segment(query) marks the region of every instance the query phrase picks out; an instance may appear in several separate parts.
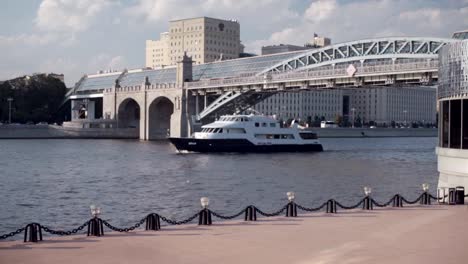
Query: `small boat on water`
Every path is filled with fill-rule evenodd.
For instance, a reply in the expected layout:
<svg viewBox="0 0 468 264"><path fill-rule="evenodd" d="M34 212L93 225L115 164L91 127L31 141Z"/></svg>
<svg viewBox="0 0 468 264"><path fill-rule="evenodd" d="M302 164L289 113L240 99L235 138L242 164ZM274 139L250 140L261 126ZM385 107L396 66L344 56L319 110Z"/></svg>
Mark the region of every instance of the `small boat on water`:
<svg viewBox="0 0 468 264"><path fill-rule="evenodd" d="M289 127L282 127L280 123L272 117L261 115L228 115L222 116L214 122L203 126L201 132L195 132L192 137L184 138L179 138L173 137L169 138L172 144L180 151L205 152L300 152L323 151L323 147L319 141L316 133L306 130L295 122Z"/></svg>

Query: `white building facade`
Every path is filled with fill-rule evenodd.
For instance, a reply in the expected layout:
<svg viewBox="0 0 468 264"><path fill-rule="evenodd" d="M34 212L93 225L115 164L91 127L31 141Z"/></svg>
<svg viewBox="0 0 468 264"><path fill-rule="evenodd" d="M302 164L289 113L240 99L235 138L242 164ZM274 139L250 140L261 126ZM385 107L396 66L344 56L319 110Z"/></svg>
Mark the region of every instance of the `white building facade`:
<svg viewBox="0 0 468 264"><path fill-rule="evenodd" d="M204 17L194 18L170 21L169 31L161 34L159 40L146 40L146 67L156 68L169 65L174 65L181 60L185 52L191 57L195 64L200 64L219 60L234 59L239 57L239 54L243 52L243 46L240 41L240 24L234 20L226 20Z"/></svg>
<svg viewBox="0 0 468 264"><path fill-rule="evenodd" d="M368 123L373 122L377 124L390 126L392 122L404 124L419 123L417 122L435 124L436 122L436 87L377 87L375 88L359 88L351 90L328 89L313 91L291 92L279 93L268 98L255 106L255 110L267 115L275 115L284 120L290 119L315 120L316 118L334 121L339 120L358 121L361 123Z"/></svg>
<svg viewBox="0 0 468 264"><path fill-rule="evenodd" d="M468 189L468 30L453 34L455 39L460 39L461 41L444 46L439 54L439 76L438 99L440 116L439 121L439 143L437 149L439 178L438 187L443 188L448 192L447 188L465 188L465 194Z"/></svg>
<svg viewBox="0 0 468 264"><path fill-rule="evenodd" d="M392 121L396 123L409 124L416 122L436 124L436 87L392 87L360 88L353 91L350 104L350 120L359 118L362 123L368 123L372 121L381 125L385 124L390 125Z"/></svg>
<svg viewBox="0 0 468 264"><path fill-rule="evenodd" d="M321 90L319 91L285 92L276 94L255 105L254 109L266 115L276 115L278 119L286 120L291 118L306 121L310 121L316 118L330 120L335 120L336 117L342 115L343 107L343 90Z"/></svg>

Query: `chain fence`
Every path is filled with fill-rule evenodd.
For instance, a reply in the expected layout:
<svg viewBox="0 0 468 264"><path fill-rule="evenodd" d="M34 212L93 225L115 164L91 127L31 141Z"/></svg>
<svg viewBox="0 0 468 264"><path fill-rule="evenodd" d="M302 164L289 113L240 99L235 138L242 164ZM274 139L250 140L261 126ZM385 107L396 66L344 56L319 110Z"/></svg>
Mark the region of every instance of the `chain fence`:
<svg viewBox="0 0 468 264"><path fill-rule="evenodd" d="M52 229L47 227L48 226L41 226L44 231L51 234L56 235L62 236L66 236L78 233L80 231L81 231L88 225L89 221L88 221L76 228L69 231L55 230Z"/></svg>
<svg viewBox="0 0 468 264"><path fill-rule="evenodd" d="M408 200L399 194L395 195L386 203L380 203L370 197L363 198L357 203L355 205L347 206L333 200L339 208L347 210L355 209L363 205L366 199L370 199L372 204L378 207L388 207L398 196L404 204L415 204L427 198L439 201L444 200L448 197L448 195L437 197L428 193L423 193L414 200ZM247 212L250 207L261 215L267 217L279 216L286 211L289 203L280 209L271 213L263 211L254 206L249 206L237 213L232 215L223 215L214 211L208 211L215 217L225 220L230 220L238 217ZM39 225L42 230L53 235L66 236L75 234L83 230L87 226L89 227L91 220L89 220L78 227L68 231L59 230L55 230L47 226L43 226ZM145 217L132 226L124 228L114 226L106 220L102 220L102 223L111 230L118 232L130 232L140 227L147 221L147 217ZM200 215L199 211L192 216L181 221L174 220L158 215L162 221L170 225L182 225L190 223ZM317 207L307 207L294 203L295 206L301 210L308 212L314 212L319 211L326 207L330 200ZM0 240L4 240L13 237L22 233L26 230L27 225L12 232L0 235ZM463 196L468 198L468 194Z"/></svg>
<svg viewBox="0 0 468 264"><path fill-rule="evenodd" d="M337 206L343 209L348 210L355 209L359 207L364 203L365 199L365 198L363 199L356 204L351 206L346 206L336 201L335 201Z"/></svg>
<svg viewBox="0 0 468 264"><path fill-rule="evenodd" d="M214 215L214 216L224 220L230 220L238 217L246 212L247 208L244 209L238 213L230 216L224 216L217 213L213 211L210 212Z"/></svg>
<svg viewBox="0 0 468 264"><path fill-rule="evenodd" d="M132 231L137 228L141 226L146 220L146 217L145 217L134 225L130 227L126 228L121 228L113 226L108 222L105 220L103 220L103 224L110 229L114 231L121 232L127 232Z"/></svg>
<svg viewBox="0 0 468 264"><path fill-rule="evenodd" d="M173 225L181 225L189 223L199 216L199 214L198 212L189 218L182 221L177 221L169 219L163 216L160 216L161 220L162 220L167 223Z"/></svg>
<svg viewBox="0 0 468 264"><path fill-rule="evenodd" d="M285 205L284 207L277 211L272 213L268 213L264 212L257 208L255 208L257 212L263 216L268 217L278 216L283 213L286 209L288 205Z"/></svg>
<svg viewBox="0 0 468 264"><path fill-rule="evenodd" d="M323 209L327 204L327 202L324 202L323 204L319 206L314 208L310 208L302 206L298 204L296 204L299 209L305 211L310 212L319 211Z"/></svg>

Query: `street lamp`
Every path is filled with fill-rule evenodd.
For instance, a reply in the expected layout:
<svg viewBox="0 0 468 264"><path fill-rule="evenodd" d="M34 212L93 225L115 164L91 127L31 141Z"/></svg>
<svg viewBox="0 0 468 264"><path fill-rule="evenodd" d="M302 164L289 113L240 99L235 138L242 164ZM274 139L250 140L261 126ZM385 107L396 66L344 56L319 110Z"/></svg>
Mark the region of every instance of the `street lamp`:
<svg viewBox="0 0 468 264"><path fill-rule="evenodd" d="M200 200L202 208L206 209L208 206L210 201L209 198L205 197L202 197Z"/></svg>
<svg viewBox="0 0 468 264"><path fill-rule="evenodd" d="M353 114L353 116L352 114L353 118L352 126L354 129L355 123L355 111L356 109L355 108L351 108L351 110Z"/></svg>
<svg viewBox="0 0 468 264"><path fill-rule="evenodd" d="M10 97L8 98L7 99L7 100L9 104L9 124L11 124L11 108L12 110L11 106L13 99L14 98Z"/></svg>
<svg viewBox="0 0 468 264"><path fill-rule="evenodd" d="M288 192L286 193L288 198L289 202L293 202L295 198L295 193L293 192Z"/></svg>

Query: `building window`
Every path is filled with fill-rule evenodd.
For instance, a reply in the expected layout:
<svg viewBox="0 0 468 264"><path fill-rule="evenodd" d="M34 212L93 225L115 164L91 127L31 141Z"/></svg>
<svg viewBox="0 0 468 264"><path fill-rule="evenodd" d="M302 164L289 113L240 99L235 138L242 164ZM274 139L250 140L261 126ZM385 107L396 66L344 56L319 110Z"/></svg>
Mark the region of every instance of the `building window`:
<svg viewBox="0 0 468 264"><path fill-rule="evenodd" d="M449 144L449 101L443 101L442 100L440 109L442 109L441 126L441 136L442 134L440 145L441 143L441 147L447 148Z"/></svg>

